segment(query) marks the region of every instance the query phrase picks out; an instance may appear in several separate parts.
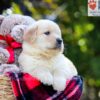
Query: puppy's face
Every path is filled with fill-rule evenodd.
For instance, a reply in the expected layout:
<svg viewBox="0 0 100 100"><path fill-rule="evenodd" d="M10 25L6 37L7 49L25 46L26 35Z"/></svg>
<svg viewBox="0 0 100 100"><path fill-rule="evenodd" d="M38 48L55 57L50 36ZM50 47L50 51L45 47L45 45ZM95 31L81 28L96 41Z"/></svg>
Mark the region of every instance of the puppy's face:
<svg viewBox="0 0 100 100"><path fill-rule="evenodd" d="M63 47L63 41L61 36L61 32L59 26L55 23L51 21L47 20L40 20L38 21L32 26L28 29L24 36L24 41L28 42L29 43L35 48L37 48L41 50L41 52L45 51L46 53L47 51L51 53L53 52L57 52L55 53L62 52L63 50L64 45Z"/></svg>

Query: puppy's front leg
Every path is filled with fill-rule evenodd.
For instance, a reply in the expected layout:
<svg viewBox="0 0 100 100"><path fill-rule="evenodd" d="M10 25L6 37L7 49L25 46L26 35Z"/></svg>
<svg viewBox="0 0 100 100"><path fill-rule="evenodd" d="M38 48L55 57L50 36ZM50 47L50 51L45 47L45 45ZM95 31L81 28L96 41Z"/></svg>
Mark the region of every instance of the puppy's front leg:
<svg viewBox="0 0 100 100"><path fill-rule="evenodd" d="M54 79L53 88L58 91L63 91L66 87L66 79L64 75L63 75L61 71L57 70L59 71L54 72L54 77L53 75Z"/></svg>
<svg viewBox="0 0 100 100"><path fill-rule="evenodd" d="M44 84L51 85L53 84L53 77L49 70L45 68L35 68L30 74L35 77L39 80Z"/></svg>

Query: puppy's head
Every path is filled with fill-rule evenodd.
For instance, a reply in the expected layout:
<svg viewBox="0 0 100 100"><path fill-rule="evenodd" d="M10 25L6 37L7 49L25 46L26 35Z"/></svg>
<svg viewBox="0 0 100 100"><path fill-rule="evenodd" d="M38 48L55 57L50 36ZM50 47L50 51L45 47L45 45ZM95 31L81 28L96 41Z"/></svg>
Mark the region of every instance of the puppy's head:
<svg viewBox="0 0 100 100"><path fill-rule="evenodd" d="M63 52L63 47L64 49L63 42L61 35L61 31L58 25L55 23L49 20L40 20L35 23L35 24L30 27L29 28L24 35L24 41L30 44L32 44L30 45L37 49L40 49L42 53L43 51L47 53L48 53L52 54L50 53L54 54L58 53Z"/></svg>

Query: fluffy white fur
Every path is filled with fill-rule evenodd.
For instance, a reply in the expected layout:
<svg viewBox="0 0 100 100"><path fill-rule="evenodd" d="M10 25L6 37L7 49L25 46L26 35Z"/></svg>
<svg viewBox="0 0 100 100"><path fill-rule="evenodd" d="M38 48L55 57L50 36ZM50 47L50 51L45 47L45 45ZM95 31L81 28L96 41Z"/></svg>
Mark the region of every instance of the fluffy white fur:
<svg viewBox="0 0 100 100"><path fill-rule="evenodd" d="M75 67L71 61L62 54L63 52L63 44L62 42L61 48L55 48L56 44L56 39L58 38L62 39L61 34L61 32L59 26L55 23L51 21L47 20L40 20L38 21L28 29L24 36L23 50L19 58L19 63L21 67L22 71L26 72L30 74L38 79L43 83L48 85L52 85L55 90L59 91L63 91L65 89L66 85L66 81L76 75L77 75L77 71ZM47 31L51 32L50 33L50 35L47 35L43 34Z"/></svg>

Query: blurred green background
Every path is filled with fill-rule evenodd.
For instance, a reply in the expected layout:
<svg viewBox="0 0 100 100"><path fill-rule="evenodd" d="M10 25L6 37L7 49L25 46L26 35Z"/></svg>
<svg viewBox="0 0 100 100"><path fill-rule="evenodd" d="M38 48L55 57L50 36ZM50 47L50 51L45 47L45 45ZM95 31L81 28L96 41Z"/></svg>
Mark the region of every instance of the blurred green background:
<svg viewBox="0 0 100 100"><path fill-rule="evenodd" d="M83 95L81 99L82 100L100 100L100 18L98 17L88 17L87 14L87 0L0 0L0 14L1 14L5 15L14 13L32 16L33 18L37 20L43 18L52 20L58 23L59 24L62 31L63 36L65 45L65 52L64 50L65 55L73 61L77 68L80 75L83 76L84 80L84 88Z"/></svg>

